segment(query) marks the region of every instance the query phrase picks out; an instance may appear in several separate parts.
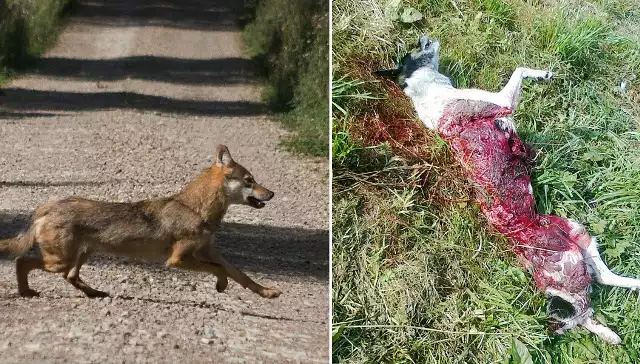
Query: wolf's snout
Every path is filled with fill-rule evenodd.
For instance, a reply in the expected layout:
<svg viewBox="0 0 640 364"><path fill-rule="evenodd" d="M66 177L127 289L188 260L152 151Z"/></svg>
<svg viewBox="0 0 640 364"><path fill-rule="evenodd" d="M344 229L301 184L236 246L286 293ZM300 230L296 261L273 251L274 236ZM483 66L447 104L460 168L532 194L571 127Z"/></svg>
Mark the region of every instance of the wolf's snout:
<svg viewBox="0 0 640 364"><path fill-rule="evenodd" d="M271 200L275 193L261 186L258 185L254 187L251 195L247 197L246 202L247 200L248 204L256 208L261 208L265 206L265 202Z"/></svg>
<svg viewBox="0 0 640 364"><path fill-rule="evenodd" d="M274 192L270 191L268 191L266 195L266 196L265 200L267 201L273 198L275 194Z"/></svg>
<svg viewBox="0 0 640 364"><path fill-rule="evenodd" d="M265 188L261 188L260 190L255 192L253 196L261 201L267 201L271 200L274 196L274 192L271 191Z"/></svg>

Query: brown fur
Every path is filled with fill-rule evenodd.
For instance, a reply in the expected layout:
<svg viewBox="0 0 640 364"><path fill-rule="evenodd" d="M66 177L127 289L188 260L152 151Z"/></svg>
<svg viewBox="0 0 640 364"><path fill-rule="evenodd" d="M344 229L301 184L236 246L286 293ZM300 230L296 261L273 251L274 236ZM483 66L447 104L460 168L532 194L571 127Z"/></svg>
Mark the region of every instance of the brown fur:
<svg viewBox="0 0 640 364"><path fill-rule="evenodd" d="M179 193L173 196L130 203L117 203L89 200L77 197L73 197L39 206L33 214L30 227L26 232L12 239L0 240L0 250L17 254L16 269L19 293L23 296L34 296L39 294L29 288L27 276L32 269L41 269L54 273L61 273L67 281L90 297L101 297L109 294L92 288L80 279L79 270L93 252L101 252L151 260L166 259L166 266L171 267L213 273L217 278L216 290L221 292L226 289L229 277L262 297L274 298L282 294L279 290L261 286L227 262L211 245L212 234L218 227L230 204L245 204L259 209L273 197L273 192L257 184L246 169L233 161L226 146L220 145L217 150L217 160ZM36 243L40 246L41 257L33 257L23 255Z"/></svg>

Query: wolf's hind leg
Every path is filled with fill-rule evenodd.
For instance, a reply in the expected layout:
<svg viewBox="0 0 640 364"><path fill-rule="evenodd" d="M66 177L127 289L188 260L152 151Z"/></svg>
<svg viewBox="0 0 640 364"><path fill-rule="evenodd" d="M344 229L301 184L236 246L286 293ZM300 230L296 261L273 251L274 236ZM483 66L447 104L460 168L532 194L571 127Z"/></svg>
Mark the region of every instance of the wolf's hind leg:
<svg viewBox="0 0 640 364"><path fill-rule="evenodd" d="M91 298L102 297L107 297L110 295L106 292L100 291L95 289L91 287L82 280L79 276L79 272L81 267L86 261L91 253L85 251L79 253L75 264L69 271L65 273L64 278L71 284L76 288L82 291L86 296Z"/></svg>
<svg viewBox="0 0 640 364"><path fill-rule="evenodd" d="M612 286L628 288L634 290L640 290L640 280L621 276L614 273L606 266L599 253L597 247L597 239L593 236L589 245L583 251L583 256L594 278L601 284Z"/></svg>
<svg viewBox="0 0 640 364"><path fill-rule="evenodd" d="M30 257L26 256L21 256L15 259L16 269L16 273L18 285L18 289L20 296L25 297L34 297L39 296L38 292L31 289L28 284L28 275L31 270L38 269L43 269L44 266L41 258Z"/></svg>
<svg viewBox="0 0 640 364"><path fill-rule="evenodd" d="M66 260L58 255L49 253L41 247L41 257L37 257L23 256L19 257L15 260L16 264L16 273L17 277L19 294L24 297L31 297L38 296L39 293L29 288L28 281L28 275L31 270L38 269L53 273L67 272L69 264Z"/></svg>
<svg viewBox="0 0 640 364"><path fill-rule="evenodd" d="M507 84L498 94L500 97L504 98L506 105L510 105L513 110L518 106L522 85L522 81L525 79L531 78L543 81L549 81L554 77L552 72L519 67L513 73Z"/></svg>

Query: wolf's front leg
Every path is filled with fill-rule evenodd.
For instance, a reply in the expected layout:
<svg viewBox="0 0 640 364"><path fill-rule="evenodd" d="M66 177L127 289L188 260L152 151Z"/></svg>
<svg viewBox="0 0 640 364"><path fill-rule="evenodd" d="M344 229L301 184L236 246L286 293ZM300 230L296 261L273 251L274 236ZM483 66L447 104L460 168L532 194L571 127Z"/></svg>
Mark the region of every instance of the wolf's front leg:
<svg viewBox="0 0 640 364"><path fill-rule="evenodd" d="M212 247L208 252L208 257L214 262L224 267L229 277L244 287L249 289L253 292L265 298L277 298L282 292L277 289L262 286L254 281L242 272L234 267L222 257L223 256Z"/></svg>
<svg viewBox="0 0 640 364"><path fill-rule="evenodd" d="M522 86L522 81L525 79L536 79L540 81L550 81L553 77L553 73L548 71L537 70L519 67L513 73L507 84L498 94L500 97L504 98L506 105L510 105L512 109L516 108L519 102L520 94Z"/></svg>

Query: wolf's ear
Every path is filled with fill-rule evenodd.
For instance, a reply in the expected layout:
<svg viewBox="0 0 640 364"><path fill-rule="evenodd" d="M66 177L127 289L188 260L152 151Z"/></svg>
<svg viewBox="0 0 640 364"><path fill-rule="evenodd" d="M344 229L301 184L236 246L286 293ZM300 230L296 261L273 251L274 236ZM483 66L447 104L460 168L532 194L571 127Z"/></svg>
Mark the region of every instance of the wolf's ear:
<svg viewBox="0 0 640 364"><path fill-rule="evenodd" d="M375 71L376 75L384 77L397 81L397 79L400 74L400 70L396 68L394 69L383 69Z"/></svg>
<svg viewBox="0 0 640 364"><path fill-rule="evenodd" d="M222 166L227 166L234 162L233 161L233 160L228 149L225 145L220 145L217 147L216 154L216 164Z"/></svg>

